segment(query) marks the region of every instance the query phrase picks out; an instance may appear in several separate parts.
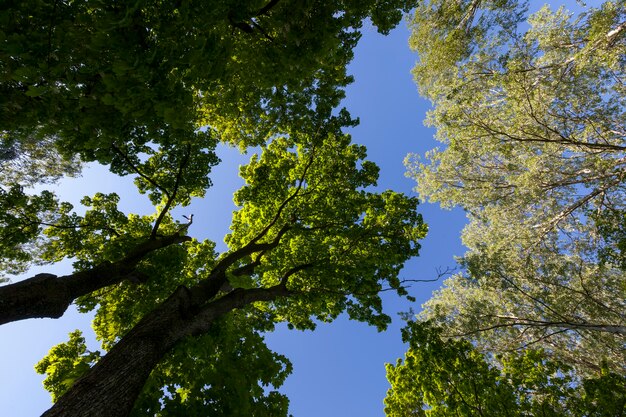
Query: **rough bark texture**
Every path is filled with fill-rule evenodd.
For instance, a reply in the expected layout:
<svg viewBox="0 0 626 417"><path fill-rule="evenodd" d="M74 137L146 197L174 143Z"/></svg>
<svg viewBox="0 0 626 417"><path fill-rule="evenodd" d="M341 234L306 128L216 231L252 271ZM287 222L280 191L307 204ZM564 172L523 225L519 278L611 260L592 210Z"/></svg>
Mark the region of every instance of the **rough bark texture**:
<svg viewBox="0 0 626 417"><path fill-rule="evenodd" d="M59 277L52 274L39 274L34 277L12 284L0 287L0 324L32 318L58 318L62 316L73 300L80 296L88 294L94 291L130 278L138 262L150 252L168 246L190 240L187 236L174 235L144 242L131 251L125 258L113 263L103 263L91 269Z"/></svg>
<svg viewBox="0 0 626 417"><path fill-rule="evenodd" d="M189 289L181 286L159 307L145 317L103 358L45 413L41 417L123 417L129 414L151 371L163 357L177 342L190 335L206 332L217 318L235 309L256 301L268 301L289 293L283 285L265 289L235 289L230 293L201 307L192 304L191 300L195 288Z"/></svg>

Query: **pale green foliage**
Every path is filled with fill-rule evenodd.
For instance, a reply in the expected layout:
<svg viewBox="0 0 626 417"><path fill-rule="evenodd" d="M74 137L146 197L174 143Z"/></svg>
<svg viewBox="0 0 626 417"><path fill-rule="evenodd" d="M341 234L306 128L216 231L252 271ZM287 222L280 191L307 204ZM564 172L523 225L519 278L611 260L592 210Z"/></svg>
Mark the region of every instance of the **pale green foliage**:
<svg viewBox="0 0 626 417"><path fill-rule="evenodd" d="M79 176L81 168L80 161L76 158L63 157L56 148L56 140L52 137L37 138L25 136L20 138L19 143L6 132L1 132L0 137L0 183L5 185L17 183L25 186L29 186L39 183L53 182L63 176Z"/></svg>
<svg viewBox="0 0 626 417"><path fill-rule="evenodd" d="M447 335L468 335L484 349L500 352L534 343L548 353L575 365L582 374L599 372L602 357L615 372L624 372L626 326L624 273L616 259L620 220L626 205L623 177L626 130L625 86L626 74L626 9L624 1L610 1L575 18L563 9L553 11L546 6L528 18L529 30L519 28L525 9L524 2L453 2L459 10L422 9L426 14L416 13L412 45L421 56L414 75L422 93L432 100L434 106L426 122L437 129L436 137L445 147L430 152L425 163L416 156L408 157L409 175L417 179L419 195L445 207L461 206L468 213L469 223L462 233L463 243L470 249L461 261L467 273L454 277L426 306L424 316L446 324ZM462 39L463 53L429 48L429 42L449 42ZM419 26L430 19L439 29L430 35ZM473 14L466 30L459 29L463 17ZM443 8L439 2L423 2Z"/></svg>
<svg viewBox="0 0 626 417"><path fill-rule="evenodd" d="M45 224L54 222L57 216L58 202L51 192L45 191L38 195L28 195L20 185L14 185L8 188L0 187L0 273L17 274L26 270L33 262L37 262L38 246L42 239L41 235Z"/></svg>
<svg viewBox="0 0 626 417"><path fill-rule="evenodd" d="M458 70L454 65L458 62L467 60L472 54L486 45L500 46L504 36L523 19L526 1L508 0L426 0L419 1L410 22L412 33L409 43L411 48L419 52L419 61L413 70L416 77L421 94L433 100L443 94L439 89L444 88L457 78Z"/></svg>
<svg viewBox="0 0 626 417"><path fill-rule="evenodd" d="M530 349L502 360L498 367L494 366L466 340L442 339L441 329L433 328L427 323L410 322L403 332L403 340L410 345L403 361L399 359L396 365L387 364L387 377L391 385L385 400L385 412L388 417L506 416L510 417L551 416L589 417L594 416L614 417L622 415L626 402L626 377L608 372L605 368L597 377L579 381L573 378L570 366L551 360L541 351Z"/></svg>

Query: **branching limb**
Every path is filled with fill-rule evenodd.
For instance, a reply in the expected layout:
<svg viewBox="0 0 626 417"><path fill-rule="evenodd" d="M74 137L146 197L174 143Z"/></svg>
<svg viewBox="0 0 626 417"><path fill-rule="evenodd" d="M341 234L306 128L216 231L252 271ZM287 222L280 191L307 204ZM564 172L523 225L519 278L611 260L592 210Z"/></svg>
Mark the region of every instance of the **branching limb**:
<svg viewBox="0 0 626 417"><path fill-rule="evenodd" d="M188 236L173 235L153 240L147 240L128 252L127 256L117 262L104 262L92 268L61 277L50 274L40 274L32 278L0 287L0 324L31 318L56 318L61 317L69 305L77 298L127 279L134 280L141 280L146 277L134 273L138 262L150 253L161 248L191 240Z"/></svg>
<svg viewBox="0 0 626 417"><path fill-rule="evenodd" d="M283 211L288 204L298 196L305 182L307 172L314 161L315 157L315 149L311 153L309 160L305 166L302 174L298 180L298 184L296 188L292 194L284 200L278 208L276 213L268 225L263 229L252 239L250 243L253 244L263 238L269 231L278 221Z"/></svg>
<svg viewBox="0 0 626 417"><path fill-rule="evenodd" d="M212 270L207 278L197 285L198 287L194 293L194 298L193 303L196 304L215 297L227 281L226 271L237 262L255 253L268 251L278 246L281 239L288 230L290 230L290 226L285 225L279 231L272 241L265 243L255 243L251 242L221 258ZM248 265L234 270L241 275Z"/></svg>
<svg viewBox="0 0 626 417"><path fill-rule="evenodd" d="M312 263L307 263L292 268L287 271L283 276L280 281L280 285L286 289L287 287L288 281L291 276L303 270L313 267L315 265Z"/></svg>
<svg viewBox="0 0 626 417"><path fill-rule="evenodd" d="M157 219L154 224L150 237L151 239L155 239L157 236L158 229L163 219L168 212L172 205L176 197L179 190L180 183L183 173L189 162L191 151L191 145L187 145L185 154L180 164L176 177L174 187L171 194L172 195L166 194L167 200L165 205L159 214Z"/></svg>
<svg viewBox="0 0 626 417"><path fill-rule="evenodd" d="M269 11L278 4L280 0L271 0L262 8L257 12L256 17L257 17L268 14Z"/></svg>
<svg viewBox="0 0 626 417"><path fill-rule="evenodd" d="M173 199L170 194L166 188L161 186L155 181L151 178L143 173L130 159L120 148L115 145L112 145L112 149L119 155L120 155L133 171L156 188L165 194L168 199L169 200Z"/></svg>

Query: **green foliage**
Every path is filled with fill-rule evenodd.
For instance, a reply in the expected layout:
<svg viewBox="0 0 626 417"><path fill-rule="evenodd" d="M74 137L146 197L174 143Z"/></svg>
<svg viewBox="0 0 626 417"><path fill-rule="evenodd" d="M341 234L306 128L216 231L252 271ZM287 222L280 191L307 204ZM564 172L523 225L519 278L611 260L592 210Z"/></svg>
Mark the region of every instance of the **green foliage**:
<svg viewBox="0 0 626 417"><path fill-rule="evenodd" d="M53 402L67 391L80 376L89 369L91 365L99 359L100 355L98 351L92 352L88 351L85 341L81 331L77 330L70 333L68 341L54 346L44 358L36 364L35 369L40 374L48 374L43 383L45 388L51 393Z"/></svg>
<svg viewBox="0 0 626 417"><path fill-rule="evenodd" d="M147 278L139 285L127 280L80 298L77 303L82 311L96 310L93 327L104 350L109 351L145 317L160 306L182 285L191 292L218 279L223 267L226 279L216 295L199 302L196 312L240 289L255 290L285 286L290 295L267 302L250 304L214 322L206 332L181 339L154 370L135 406L136 415L156 414L286 415L287 398L265 387L279 387L292 367L285 358L267 349L259 332L272 330L276 322L286 321L291 328L314 328L315 320L330 321L346 311L351 318L367 322L383 330L390 320L383 312L379 292L385 288L393 288L401 295L407 295L397 275L407 259L419 253L418 241L425 236L426 228L416 210L417 200L389 190L378 194L367 189L376 183L378 167L366 160L365 148L350 143L350 137L339 130L343 120L339 119L331 118L313 133L294 130L276 136L239 171L246 184L234 195L239 208L234 214L230 234L225 238L229 249L223 254L216 253L214 242L193 240L152 252L140 260L134 273ZM50 254L76 257L76 268L87 269L103 261L116 262L139 242L150 238L155 223L160 217L159 231L167 235L175 234L183 226L173 223L169 217L125 215L117 210L117 195L100 195L82 200L89 207L84 216L69 213L71 207L65 207L57 227L48 229ZM81 353L72 351L65 357L48 355L48 362L80 363ZM62 375L73 375L81 370L64 367L46 380L55 388Z"/></svg>
<svg viewBox="0 0 626 417"><path fill-rule="evenodd" d="M291 298L278 307L277 314L298 328L312 328L311 312L321 321L333 319L346 309L352 318L369 322L382 329L390 319L381 313L381 303L378 294L385 282L400 291L398 273L405 259L418 254L417 240L425 236L426 228L415 209L418 200L390 191L379 194L365 191L366 187L375 184L379 169L370 161L361 161L365 156L365 147L349 144L349 136L337 133L325 137L311 136L304 145L305 137L299 136L300 144L286 137L274 139L263 151L260 157L254 155L249 164L241 168L240 174L247 184L235 194L235 202L243 208L234 214L231 234L225 238L230 248L236 249L242 247L270 224L276 225L268 235L270 239L287 228L280 246L263 256L263 263L251 278L256 286L272 286L280 282L286 269L302 264L312 265L289 280L288 288L296 293L297 308Z"/></svg>
<svg viewBox="0 0 626 417"><path fill-rule="evenodd" d="M465 271L450 279L428 304L422 317L438 321L448 336L467 336L485 352L502 352L534 344L564 362L572 364L582 375L599 373L602 358L613 372L624 374L625 292L621 250L621 217L626 207L623 178L626 116L624 80L626 34L624 1L608 1L575 17L563 9L552 11L547 5L526 19L526 1L423 2L416 11L412 43L421 58L413 73L422 93L435 104L426 122L437 129L436 137L445 146L427 153L425 161L411 155L406 161L421 197L448 207L460 206L467 212L469 223L462 233L462 241L469 249L460 261Z"/></svg>
<svg viewBox="0 0 626 417"><path fill-rule="evenodd" d="M381 32L386 33L400 21L402 12L408 12L412 2L406 0L330 2L324 1L282 1L278 2L227 0L208 4L202 1L168 2L149 0L111 4L94 1L28 1L7 3L0 18L0 112L0 132L8 132L17 143L53 137L60 152L71 157L79 153L83 159L108 163L117 158L110 145L126 146L130 154L138 156L143 146L150 143L162 145L194 137L202 125L217 128L225 141L260 144L278 119L297 116L301 105L314 106L319 97L314 86L324 84L323 95L337 105L343 94L340 89L352 80L345 72L364 19L370 17Z"/></svg>
<svg viewBox="0 0 626 417"><path fill-rule="evenodd" d="M153 372L135 406L132 416L158 415L163 416L200 415L231 416L235 415L274 416L287 415L288 399L276 390L291 372L292 367L287 358L268 349L264 342L263 336L253 329L254 325L242 314L235 314L215 324L209 333L197 338L187 340L176 347Z"/></svg>
<svg viewBox="0 0 626 417"><path fill-rule="evenodd" d="M406 0L295 1L229 0L217 2L144 0L125 2L27 0L7 3L0 14L0 162L16 169L23 161L59 158L57 167L41 163L21 177L17 169L4 176L1 206L8 209L0 220L10 234L0 253L15 271L30 261L56 262L71 257L78 272L108 271L112 282L75 300L81 312L95 310L94 329L103 350L109 352L140 323L182 291L196 296L184 319L188 322L216 303L280 288L282 297L231 308L198 331L187 331L154 369L136 403L133 415L286 415L288 401L275 391L291 369L288 360L266 348L261 333L272 330L276 322L285 321L292 327L313 328L315 320L330 321L343 312L383 329L390 320L382 311L379 290L390 288L407 295L397 275L405 261L416 254L427 229L416 210L417 200L392 191L372 193L379 169L365 158L365 148L352 144L342 129L357 124L345 110L336 110L351 79L346 72L364 20L369 18L382 34L392 29L414 2ZM170 215L171 210L205 194L211 168L219 162L214 151L218 141L261 149L240 172L247 184L234 196L240 209L235 213L225 253L217 253L213 242L185 237L191 224L177 224ZM134 175L139 192L147 194L156 210L150 217L119 211L117 194L98 194L83 199L84 215L47 194L37 197L26 196L16 184L41 182L76 172L86 160L107 164L115 175ZM72 333L69 341L54 348L36 369L47 374L46 386L57 400L82 375L91 373L100 356L89 351L79 333ZM172 236L183 244L158 245ZM81 273L72 274L72 285L80 284ZM28 245L39 247L35 258Z"/></svg>
<svg viewBox="0 0 626 417"><path fill-rule="evenodd" d="M84 197L80 202L88 209L82 217L73 211L73 206L68 203L60 203L57 221L50 227L46 228L45 235L48 239L42 246L43 250L41 258L49 262L58 262L65 258L76 258L75 266L85 268L102 261L113 261L120 258L130 246L133 233L136 240L149 234L152 219L142 219L138 216L134 215L127 216L118 210L119 197L116 193L108 194L98 193L92 197ZM98 253L98 260L89 263L88 257Z"/></svg>
<svg viewBox="0 0 626 417"><path fill-rule="evenodd" d="M498 358L502 361L495 367L465 339L443 339L441 330L425 322L409 322L403 333L403 340L410 344L404 360L398 360L396 365L387 364L387 377L391 385L385 400L385 413L389 417L430 416L572 416L581 417L622 415L626 402L625 377L604 370L593 378L587 378L581 381L574 378L568 365L550 360L543 351L530 349Z"/></svg>
<svg viewBox="0 0 626 417"><path fill-rule="evenodd" d="M484 361L483 356L471 347L470 343L460 340L443 341L437 331L430 329L426 324L414 322L403 333L403 340L411 344L405 356L404 365L400 359L396 365L387 364L387 377L392 386L385 401L386 406L385 411L388 416L441 416L456 415L463 416L484 415L501 415L515 405L515 398L509 386L497 382L498 372Z"/></svg>

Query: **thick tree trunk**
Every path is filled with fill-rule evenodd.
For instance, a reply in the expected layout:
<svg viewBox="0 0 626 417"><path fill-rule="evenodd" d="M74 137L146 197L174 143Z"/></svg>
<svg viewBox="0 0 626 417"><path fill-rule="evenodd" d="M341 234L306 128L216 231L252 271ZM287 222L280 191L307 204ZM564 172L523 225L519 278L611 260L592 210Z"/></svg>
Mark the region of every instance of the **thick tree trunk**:
<svg viewBox="0 0 626 417"><path fill-rule="evenodd" d="M124 417L129 414L150 373L168 351L179 341L188 336L200 334L208 331L214 321L228 312L256 301L267 301L289 294L283 285L265 289L237 289L199 309L191 304L194 288L190 289L181 286L159 307L145 317L104 357L80 379L42 417Z"/></svg>
<svg viewBox="0 0 626 417"><path fill-rule="evenodd" d="M80 296L88 294L94 291L130 278L138 262L149 253L160 248L190 240L187 236L174 235L144 242L131 251L127 256L118 262L101 264L91 269L59 277L52 274L39 274L34 277L12 284L0 287L0 324L32 318L58 318L62 316L73 300Z"/></svg>

